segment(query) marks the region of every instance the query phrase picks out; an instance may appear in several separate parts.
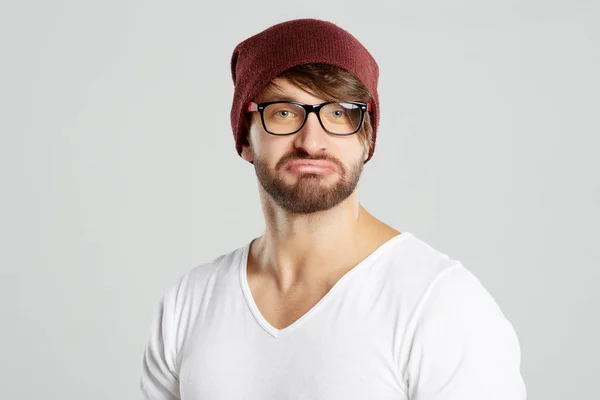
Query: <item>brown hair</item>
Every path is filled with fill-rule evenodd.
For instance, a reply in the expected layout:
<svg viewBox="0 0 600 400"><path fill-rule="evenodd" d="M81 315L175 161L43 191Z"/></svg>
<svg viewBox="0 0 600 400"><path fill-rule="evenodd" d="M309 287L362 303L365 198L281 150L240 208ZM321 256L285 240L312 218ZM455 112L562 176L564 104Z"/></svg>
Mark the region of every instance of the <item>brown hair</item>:
<svg viewBox="0 0 600 400"><path fill-rule="evenodd" d="M322 98L326 101L361 101L366 102L370 100L371 96L365 86L351 73L333 65L317 63L299 65L291 68L282 73L277 77L287 79L292 83L315 96ZM373 144L373 129L369 113L366 112L363 124L361 128L357 133L359 140L368 152ZM247 113L244 119L246 133L251 125L252 114ZM277 86L272 81L268 86Z"/></svg>

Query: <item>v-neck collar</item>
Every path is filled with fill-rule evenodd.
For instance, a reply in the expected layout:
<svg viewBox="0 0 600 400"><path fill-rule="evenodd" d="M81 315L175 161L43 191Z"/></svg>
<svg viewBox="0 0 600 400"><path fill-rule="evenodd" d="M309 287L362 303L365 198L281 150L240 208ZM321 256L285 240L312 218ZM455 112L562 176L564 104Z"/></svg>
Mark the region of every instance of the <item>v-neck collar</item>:
<svg viewBox="0 0 600 400"><path fill-rule="evenodd" d="M305 313L291 324L284 328L278 329L271 325L264 317L260 311L252 295L247 278L247 270L249 251L252 241L246 244L242 249L238 267L240 285L247 304L254 317L261 327L268 333L275 338L292 330L309 318L316 310L323 307L323 305L334 293L340 286L359 270L368 265L370 260L376 257L388 247L395 243L402 241L413 235L409 232L405 231L389 239L378 247L364 259L344 274L320 300Z"/></svg>

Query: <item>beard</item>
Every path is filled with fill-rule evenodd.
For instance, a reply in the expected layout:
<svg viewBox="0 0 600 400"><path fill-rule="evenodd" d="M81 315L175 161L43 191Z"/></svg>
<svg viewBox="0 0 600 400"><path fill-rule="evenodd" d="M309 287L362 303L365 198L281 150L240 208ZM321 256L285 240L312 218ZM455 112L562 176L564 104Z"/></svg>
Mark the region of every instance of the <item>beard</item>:
<svg viewBox="0 0 600 400"><path fill-rule="evenodd" d="M348 169L336 159L329 157L312 157L301 149L297 150L283 157L276 165L274 171L270 170L268 160L259 158L253 153L253 162L258 180L262 187L279 206L290 213L301 214L310 214L331 209L339 204L351 195L357 187L364 165L362 157ZM300 159L326 160L336 164L340 176L337 182L330 184L323 183L327 176L309 173L298 174L296 182L291 184L285 182L285 180L278 174L287 162Z"/></svg>

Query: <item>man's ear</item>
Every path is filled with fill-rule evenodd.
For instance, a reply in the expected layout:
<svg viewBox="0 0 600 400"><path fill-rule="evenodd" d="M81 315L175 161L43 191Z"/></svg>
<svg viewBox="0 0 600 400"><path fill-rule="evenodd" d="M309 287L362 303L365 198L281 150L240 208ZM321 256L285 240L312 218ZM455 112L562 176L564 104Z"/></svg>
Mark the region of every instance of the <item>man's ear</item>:
<svg viewBox="0 0 600 400"><path fill-rule="evenodd" d="M242 151L241 155L243 159L251 163L253 163L252 145L251 146L249 135L247 135L246 138L246 143L242 144Z"/></svg>

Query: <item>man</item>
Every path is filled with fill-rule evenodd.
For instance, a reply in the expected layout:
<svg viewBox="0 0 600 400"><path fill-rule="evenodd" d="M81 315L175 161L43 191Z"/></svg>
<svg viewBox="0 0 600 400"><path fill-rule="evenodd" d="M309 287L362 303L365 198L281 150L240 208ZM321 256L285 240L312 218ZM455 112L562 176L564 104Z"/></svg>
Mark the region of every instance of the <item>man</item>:
<svg viewBox="0 0 600 400"><path fill-rule="evenodd" d="M364 165L373 156L379 116L379 101L377 93L378 67L372 56L351 34L331 23L310 18L278 24L240 43L232 53L231 70L235 88L231 117L237 152L255 168L266 225L265 233L244 246L189 271L162 297L144 355L141 388L147 400L277 400L281 399L326 400L391 399L434 400L523 400L526 394L520 371L520 348L514 329L479 280L459 263L408 232L399 232L371 215L358 202L357 185Z"/></svg>

